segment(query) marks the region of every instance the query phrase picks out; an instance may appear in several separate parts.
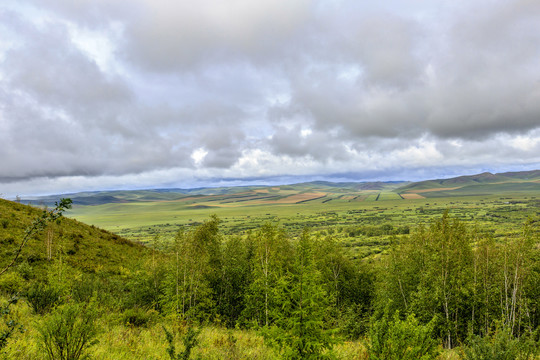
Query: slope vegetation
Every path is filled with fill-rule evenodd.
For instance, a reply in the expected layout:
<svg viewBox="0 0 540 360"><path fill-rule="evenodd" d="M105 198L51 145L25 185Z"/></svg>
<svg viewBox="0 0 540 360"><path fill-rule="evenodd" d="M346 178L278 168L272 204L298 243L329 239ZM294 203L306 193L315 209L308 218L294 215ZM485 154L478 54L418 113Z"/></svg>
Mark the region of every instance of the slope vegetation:
<svg viewBox="0 0 540 360"><path fill-rule="evenodd" d="M482 195L504 193L540 191L540 170L532 170L534 171L512 172L494 174L487 172L475 175L454 177L454 178L430 180L412 183L399 188L397 191L402 194L420 194L425 197L444 197L474 195Z"/></svg>
<svg viewBox="0 0 540 360"><path fill-rule="evenodd" d="M61 217L56 223L49 224L46 229L34 235L22 250L22 254L13 268L17 269L21 266L32 269L31 274L27 274L27 277L41 277L44 269L54 260L60 259L65 263L84 273L100 274L104 276L119 274L136 259L143 259L148 253L148 249L143 246L101 229L86 225L73 219ZM35 218L41 214L42 210L18 203L0 199L0 265L2 269L12 260L24 235L25 231Z"/></svg>

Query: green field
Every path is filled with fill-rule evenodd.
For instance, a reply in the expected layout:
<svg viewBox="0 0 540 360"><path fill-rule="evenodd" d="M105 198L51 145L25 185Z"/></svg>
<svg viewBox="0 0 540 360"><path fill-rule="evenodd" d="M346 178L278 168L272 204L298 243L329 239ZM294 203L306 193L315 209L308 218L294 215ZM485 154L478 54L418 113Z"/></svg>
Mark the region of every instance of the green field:
<svg viewBox="0 0 540 360"><path fill-rule="evenodd" d="M490 184L465 184L452 190L427 189L402 190L394 183L378 189L360 189L352 183L339 186L326 183L312 183L281 186L214 189L215 195L206 190L202 193L184 194L169 192L118 192L107 195L109 199L114 196L116 202L93 205L76 205L67 215L80 221L100 227L136 241L147 242L157 235L165 239L170 238L182 227L196 226L215 214L222 220L221 229L225 235L242 235L268 222L279 224L292 234L297 235L306 227L324 235L330 234L352 249L353 256L364 256L382 251L390 241L391 237L406 234L408 230L439 216L446 210L463 221L475 224L492 233L494 237L511 236L517 234L528 217L538 216L540 205L540 182L513 182Z"/></svg>

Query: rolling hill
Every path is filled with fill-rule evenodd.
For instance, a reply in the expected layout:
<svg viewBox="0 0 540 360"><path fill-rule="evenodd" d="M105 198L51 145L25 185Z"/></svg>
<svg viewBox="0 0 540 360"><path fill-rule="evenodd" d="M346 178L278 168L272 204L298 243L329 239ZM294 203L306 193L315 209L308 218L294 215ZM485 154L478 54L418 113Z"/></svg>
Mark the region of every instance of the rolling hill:
<svg viewBox="0 0 540 360"><path fill-rule="evenodd" d="M106 231L62 216L56 223L52 223L44 230L32 236L24 248L17 262L11 269L16 270L23 266L32 271L24 276L31 278L40 278L47 275L46 268L51 264L51 260L60 259L74 269L83 273L99 275L107 277L122 274L125 268L131 265L136 261L142 260L151 253L146 247ZM13 258L24 236L25 230L35 218L42 214L42 210L18 203L0 199L0 268L3 269Z"/></svg>
<svg viewBox="0 0 540 360"><path fill-rule="evenodd" d="M454 177L455 178L429 180L412 183L396 189L400 194L420 194L425 197L443 197L473 195L478 195L535 191L540 191L540 170L532 170L534 171L512 172L494 174L487 172L475 175Z"/></svg>
<svg viewBox="0 0 540 360"><path fill-rule="evenodd" d="M23 199L22 202L51 206L62 197L68 197L73 200L73 204L82 206L112 204L165 201L180 201L184 199L207 199L212 196L215 201L225 198L235 199L245 197L247 193L259 198L282 198L292 192L300 194L310 191L321 192L332 194L352 193L365 190L392 191L406 182L342 182L336 183L324 181L316 181L295 184L274 186L249 186L179 189L128 190L84 192L59 195L54 195ZM269 197L268 193L274 195Z"/></svg>
<svg viewBox="0 0 540 360"><path fill-rule="evenodd" d="M338 182L318 181L276 186L254 186L216 187L185 189L170 188L166 189L101 191L47 196L23 200L23 202L50 206L63 197L70 197L76 206L90 206L112 204L134 204L156 202L175 202L201 209L223 204L249 205L274 202L279 203L294 203L317 200L325 203L338 200L360 200L373 199L380 200L392 198L388 193L394 193L403 200L436 197L449 197L475 195L491 195L499 193L523 193L540 191L540 170L518 172L510 172L494 174L487 172L444 179L436 179L417 182L396 181L392 182ZM386 196L376 196L380 193Z"/></svg>

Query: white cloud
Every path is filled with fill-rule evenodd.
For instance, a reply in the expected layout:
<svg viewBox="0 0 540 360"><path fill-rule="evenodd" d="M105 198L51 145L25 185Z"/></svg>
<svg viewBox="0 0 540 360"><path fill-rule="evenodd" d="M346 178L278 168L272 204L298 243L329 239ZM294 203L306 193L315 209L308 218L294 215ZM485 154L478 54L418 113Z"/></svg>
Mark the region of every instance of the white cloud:
<svg viewBox="0 0 540 360"><path fill-rule="evenodd" d="M540 97L540 4L531 0L413 1L384 0L370 3L347 0L330 2L301 0L293 1L204 0L197 2L158 0L7 1L0 6L0 61L0 192L20 194L79 188L126 187L215 183L219 179L355 174L359 177L407 176L407 172L427 175L441 173L443 168L472 172L490 167L494 172L539 165Z"/></svg>

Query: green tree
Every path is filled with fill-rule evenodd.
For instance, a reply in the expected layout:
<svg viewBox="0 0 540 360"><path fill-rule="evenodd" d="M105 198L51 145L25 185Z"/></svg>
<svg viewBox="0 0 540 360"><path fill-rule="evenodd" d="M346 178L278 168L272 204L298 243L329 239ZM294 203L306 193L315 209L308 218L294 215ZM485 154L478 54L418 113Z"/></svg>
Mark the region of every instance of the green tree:
<svg viewBox="0 0 540 360"><path fill-rule="evenodd" d="M245 308L246 291L251 281L250 250L247 245L245 240L237 236L233 236L223 243L221 275L221 280L219 283L219 288L214 290L220 294L218 304L218 309L219 315L227 327L234 327L241 316Z"/></svg>
<svg viewBox="0 0 540 360"><path fill-rule="evenodd" d="M317 268L321 274L321 280L330 301L329 315L334 319L327 318L327 322L333 321L333 325L341 328L343 334L351 338L356 338L365 333L371 315L374 292L375 273L372 269L373 265L361 260L352 261L347 255L344 246L334 238L328 237L314 239L314 254Z"/></svg>
<svg viewBox="0 0 540 360"><path fill-rule="evenodd" d="M271 344L275 344L282 349L286 358L293 359L318 359L331 357L330 351L336 341L333 335L334 331L327 329L325 323L325 318L330 302L321 280L321 275L316 266L314 255L314 243L308 231L305 229L298 241L295 251L294 267L287 277L280 279L278 297L280 306L274 315L275 321L273 325L265 329L264 334Z"/></svg>
<svg viewBox="0 0 540 360"><path fill-rule="evenodd" d="M290 243L284 230L272 224L266 224L249 238L247 246L252 254L247 257L251 257L251 281L246 292L246 306L242 314L243 322L258 326L269 326L273 321L272 315L276 306L276 292L277 284L286 272L289 265L292 251Z"/></svg>
<svg viewBox="0 0 540 360"><path fill-rule="evenodd" d="M446 211L442 217L431 224L429 231L424 234L427 254L425 268L422 272L422 276L413 306L422 315L425 321L432 316L434 310L440 312L442 321L441 336L445 338L445 347L451 348L464 340L467 335L468 322L470 321L469 306L472 302L471 296L473 292L472 266L473 262L471 235L463 222L451 218Z"/></svg>
<svg viewBox="0 0 540 360"><path fill-rule="evenodd" d="M186 320L208 320L215 315L216 295L213 289L219 287L221 260L221 238L219 234L219 219L215 215L191 231L178 230L174 244L173 270L169 265L169 272L165 284L164 295L161 300L165 309L176 312Z"/></svg>
<svg viewBox="0 0 540 360"><path fill-rule="evenodd" d="M433 221L427 229L421 227L409 237L394 243L381 276L378 304L385 304L388 299L392 299L392 312L397 310L405 314L415 313L421 322L428 323L434 314L438 314L441 320L438 326L438 332L446 347L451 348L466 338L469 324L471 320L470 310L474 300L474 260L471 234L462 222L452 218L445 212L441 218Z"/></svg>

